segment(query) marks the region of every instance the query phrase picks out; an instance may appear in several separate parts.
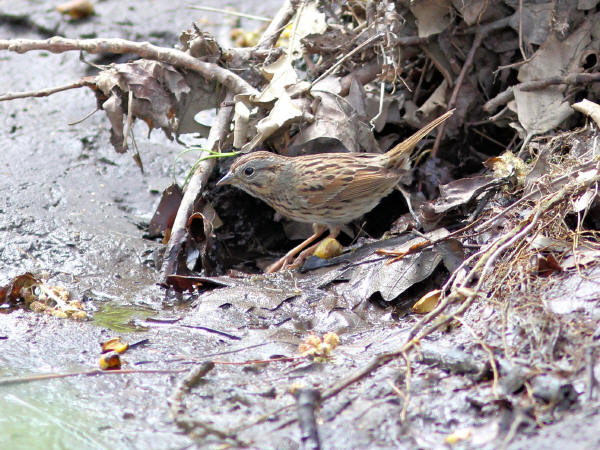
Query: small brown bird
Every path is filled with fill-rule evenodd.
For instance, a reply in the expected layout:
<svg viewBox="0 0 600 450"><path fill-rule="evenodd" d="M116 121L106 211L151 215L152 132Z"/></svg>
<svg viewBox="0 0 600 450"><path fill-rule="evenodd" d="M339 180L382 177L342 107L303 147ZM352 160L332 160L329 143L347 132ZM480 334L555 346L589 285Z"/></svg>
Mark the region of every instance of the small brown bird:
<svg viewBox="0 0 600 450"><path fill-rule="evenodd" d="M264 201L285 217L301 222L313 223L315 233L266 270L267 274L289 266L296 255L319 237L329 228L330 236L337 237L342 226L368 212L376 206L380 200L391 192L410 166L410 154L419 141L453 114L451 110L429 123L410 137L383 154L367 153L330 153L292 157L281 156L270 152L258 151L242 156L233 163L228 173L216 185L231 184ZM302 259L313 251L312 246L298 257Z"/></svg>

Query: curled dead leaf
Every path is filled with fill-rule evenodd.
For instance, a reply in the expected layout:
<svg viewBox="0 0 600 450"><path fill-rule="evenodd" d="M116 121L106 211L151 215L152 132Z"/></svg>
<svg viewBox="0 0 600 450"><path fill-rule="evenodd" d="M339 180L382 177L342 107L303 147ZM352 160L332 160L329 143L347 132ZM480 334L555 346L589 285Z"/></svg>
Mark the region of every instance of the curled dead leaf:
<svg viewBox="0 0 600 450"><path fill-rule="evenodd" d="M442 32L450 23L450 15L451 9L449 0L423 0L418 2L414 2L411 7L411 11L417 19L418 37L425 37Z"/></svg>
<svg viewBox="0 0 600 450"><path fill-rule="evenodd" d="M431 312L438 305L441 294L441 290L433 290L423 296L414 304L412 308L412 312L418 314L425 314Z"/></svg>
<svg viewBox="0 0 600 450"><path fill-rule="evenodd" d="M460 429L455 431L451 434L446 437L444 441L445 441L445 443L453 445L470 438L472 433L470 429L466 428L464 429Z"/></svg>
<svg viewBox="0 0 600 450"><path fill-rule="evenodd" d="M317 10L317 1L312 1L305 4L296 11L298 15L294 20L294 24L289 31L289 38L288 49L290 56L294 59L298 59L302 57L303 53L301 39L311 34L319 34L323 32L327 29L326 18L325 14Z"/></svg>
<svg viewBox="0 0 600 450"><path fill-rule="evenodd" d="M59 13L70 16L73 19L78 20L89 16L94 14L94 6L90 0L74 0L58 5L56 8Z"/></svg>
<svg viewBox="0 0 600 450"><path fill-rule="evenodd" d="M556 272L562 272L563 270L560 264L555 258L552 254L545 255L541 253L537 253L531 256L530 261L534 274L544 277L544 276L548 276Z"/></svg>
<svg viewBox="0 0 600 450"><path fill-rule="evenodd" d="M103 342L100 344L102 348L102 353L107 353L113 351L119 354L123 353L129 348L129 344L122 341L120 337L115 337L117 338L112 338L107 341Z"/></svg>
<svg viewBox="0 0 600 450"><path fill-rule="evenodd" d="M163 191L160 201L150 222L148 233L151 237L159 236L164 233L166 235L170 230L173 224L180 204L183 197L183 193L180 187L176 184L172 184Z"/></svg>
<svg viewBox="0 0 600 450"><path fill-rule="evenodd" d="M599 104L586 99L585 99L577 103L571 104L572 108L582 113L588 115L600 128L600 106Z"/></svg>

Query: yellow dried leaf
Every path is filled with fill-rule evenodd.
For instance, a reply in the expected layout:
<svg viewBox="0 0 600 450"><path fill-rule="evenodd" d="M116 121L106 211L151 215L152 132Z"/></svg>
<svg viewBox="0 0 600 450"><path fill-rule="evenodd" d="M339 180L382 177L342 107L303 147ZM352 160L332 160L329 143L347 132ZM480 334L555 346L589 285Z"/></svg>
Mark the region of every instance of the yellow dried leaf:
<svg viewBox="0 0 600 450"><path fill-rule="evenodd" d="M445 442L448 444L455 444L462 441L469 439L471 435L471 430L467 428L463 429L461 429L457 430L445 438Z"/></svg>
<svg viewBox="0 0 600 450"><path fill-rule="evenodd" d="M326 237L320 242L315 251L314 254L316 256L323 259L329 259L338 256L342 253L343 248L341 244L334 238L330 237Z"/></svg>
<svg viewBox="0 0 600 450"><path fill-rule="evenodd" d="M37 301L32 301L29 305L29 307L32 311L37 312L42 312L48 309L47 305L44 304L44 303Z"/></svg>
<svg viewBox="0 0 600 450"><path fill-rule="evenodd" d="M297 390L305 388L305 386L303 383L299 382L295 382L289 386L288 391L290 394L294 394Z"/></svg>
<svg viewBox="0 0 600 450"><path fill-rule="evenodd" d="M90 0L74 0L59 5L55 8L62 14L69 15L71 18L76 20L84 18L94 14L94 6Z"/></svg>
<svg viewBox="0 0 600 450"><path fill-rule="evenodd" d="M56 308L51 310L50 309L50 314L53 316L60 318L64 318L63 319L68 317L67 313L64 311Z"/></svg>
<svg viewBox="0 0 600 450"><path fill-rule="evenodd" d="M425 314L431 312L437 305L439 301L441 294L441 290L433 290L422 297L414 304L412 308L412 312L419 314Z"/></svg>
<svg viewBox="0 0 600 450"><path fill-rule="evenodd" d="M125 352L128 348L128 343L122 342L120 337L116 337L102 343L101 342L102 352L104 353L112 351L116 352L120 354Z"/></svg>
<svg viewBox="0 0 600 450"><path fill-rule="evenodd" d="M339 336L335 333L331 332L327 332L323 337L323 342L327 344L333 349L339 344L340 340Z"/></svg>
<svg viewBox="0 0 600 450"><path fill-rule="evenodd" d="M71 316L72 319L84 321L88 317L86 312L84 311L75 311Z"/></svg>

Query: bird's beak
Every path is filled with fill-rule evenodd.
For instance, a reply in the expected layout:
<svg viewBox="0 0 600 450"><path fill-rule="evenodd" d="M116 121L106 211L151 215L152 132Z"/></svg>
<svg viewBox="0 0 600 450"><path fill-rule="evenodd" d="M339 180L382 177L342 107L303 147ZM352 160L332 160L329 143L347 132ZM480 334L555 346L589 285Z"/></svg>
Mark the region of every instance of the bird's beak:
<svg viewBox="0 0 600 450"><path fill-rule="evenodd" d="M217 182L216 186L222 186L228 184L230 184L234 176L233 176L232 172L229 172Z"/></svg>

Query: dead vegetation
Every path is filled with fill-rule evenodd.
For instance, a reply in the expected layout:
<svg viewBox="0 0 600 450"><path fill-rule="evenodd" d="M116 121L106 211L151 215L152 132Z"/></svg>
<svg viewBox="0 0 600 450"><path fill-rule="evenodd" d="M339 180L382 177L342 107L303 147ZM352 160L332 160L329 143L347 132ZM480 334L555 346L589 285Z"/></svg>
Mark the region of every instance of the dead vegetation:
<svg viewBox="0 0 600 450"><path fill-rule="evenodd" d="M199 302L246 306L237 293L258 291L262 309L274 312L292 297L308 302L312 294L335 300L323 305L326 314L339 309L355 312L369 302L391 308L412 327L381 346L373 361L351 373L336 374L332 383L312 382L319 390L296 394L302 426L311 427L306 408L314 410L390 362L401 360L403 375L392 383L392 390L400 399L399 424L417 420L412 380L430 363L457 375L475 372L469 402L486 417L509 412L494 434L471 421L463 427L472 431L446 438L508 445L521 429L553 422L578 403L591 404L596 401L595 352L598 335L598 183L600 173L597 126L600 36L598 2L538 2L501 0L340 1L328 2L287 0L257 40L245 48L223 48L195 24L181 35L179 50L115 39L70 40L58 37L40 41L0 40L0 49L19 52L35 50L134 53L144 59L103 68L99 73L69 86L92 88L111 125L111 142L117 151L126 151L133 140L130 126L137 118L173 137L194 132L207 137L206 150L248 152L260 147L289 156L326 151L383 152L411 129L454 107L457 113L439 129L436 139L414 159L414 168L403 182L406 207L387 218L385 205L368 215L366 224L388 220L386 239L373 239L359 227L350 251L329 260L310 260L301 275L245 278L214 276L229 269L257 269L256 256L277 249L260 241L263 217L256 207L237 209L248 200L228 191L201 197L209 188L216 158L207 158L197 165L180 203L160 229L170 235L161 272L164 284L179 291L198 287ZM237 426L218 430L205 422L178 417L186 412L183 397L191 387L183 382L173 407L177 423L201 440L210 435L245 446L253 428L276 416L282 428L292 423L283 413L293 404ZM449 350L437 353L426 345L433 337L480 350L448 364ZM436 302L420 320L406 314L420 296L437 288ZM193 120L197 112L218 106L216 119L210 128ZM296 238L303 232L286 223L286 234ZM315 429L307 432L312 446L319 444ZM192 264L187 256L195 248L201 255ZM218 286L222 299L215 300L209 289ZM24 94L5 94L1 100L20 98ZM595 123L574 111L581 108Z"/></svg>

